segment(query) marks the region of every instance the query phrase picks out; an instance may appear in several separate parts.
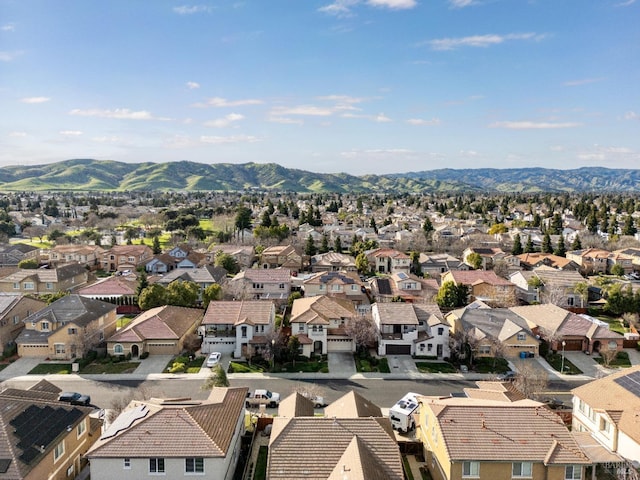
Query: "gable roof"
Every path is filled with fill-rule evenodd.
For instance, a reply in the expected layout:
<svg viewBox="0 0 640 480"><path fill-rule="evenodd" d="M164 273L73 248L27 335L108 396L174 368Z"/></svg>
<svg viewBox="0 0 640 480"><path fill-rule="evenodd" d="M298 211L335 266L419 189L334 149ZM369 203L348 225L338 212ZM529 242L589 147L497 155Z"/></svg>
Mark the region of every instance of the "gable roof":
<svg viewBox="0 0 640 480"><path fill-rule="evenodd" d="M116 275L99 280L92 284L82 288L77 291L78 295L102 295L106 296L113 295L135 295L138 283L135 275Z"/></svg>
<svg viewBox="0 0 640 480"><path fill-rule="evenodd" d="M378 312L381 324L390 325L418 325L419 321L414 308L412 304L408 303L394 302L388 303L376 303L373 308L375 308Z"/></svg>
<svg viewBox="0 0 640 480"><path fill-rule="evenodd" d="M103 434L86 455L89 458L110 458L185 457L224 457L228 455L232 440L240 417L243 411L247 388L215 388L207 400L193 404L176 404L150 401L146 402L133 402ZM146 441L139 441L142 435Z"/></svg>
<svg viewBox="0 0 640 480"><path fill-rule="evenodd" d="M525 331L527 334L532 335L531 329L524 319L510 310L505 308L488 309L480 308L478 309L465 309L459 318L464 330L471 331L475 330L477 334L485 335L503 341L511 337L521 331Z"/></svg>
<svg viewBox="0 0 640 480"><path fill-rule="evenodd" d="M278 407L278 416L283 417L314 417L314 405L311 400L298 392L293 392L292 394L282 399Z"/></svg>
<svg viewBox="0 0 640 480"><path fill-rule="evenodd" d="M324 411L326 417L337 418L377 417L382 417L382 413L380 407L356 392L351 390L327 406Z"/></svg>
<svg viewBox="0 0 640 480"><path fill-rule="evenodd" d="M230 325L235 325L246 322L253 324L269 325L275 308L274 302L268 301L244 301L211 301L208 306L201 323L203 325L225 324Z"/></svg>
<svg viewBox="0 0 640 480"><path fill-rule="evenodd" d="M87 273L85 266L75 263L67 264L56 268L50 269L41 268L37 269L20 269L9 275L0 279L1 282L10 283L17 283L29 278L34 278L41 283L50 282L55 283Z"/></svg>
<svg viewBox="0 0 640 480"><path fill-rule="evenodd" d="M166 305L150 309L140 314L130 323L123 328L108 339L108 342L131 342L147 340L178 340L200 323L203 314L201 309Z"/></svg>
<svg viewBox="0 0 640 480"><path fill-rule="evenodd" d="M116 310L116 305L110 303L81 296L77 294L70 294L59 299L35 313L26 318L23 322L26 323L47 320L54 324L69 323L73 323L79 326L85 326L96 320L100 317Z"/></svg>
<svg viewBox="0 0 640 480"><path fill-rule="evenodd" d="M206 265L198 268L177 268L163 275L156 283L167 285L177 280L190 281L198 284L213 283L220 283L226 276L226 270L221 267L217 267L210 265Z"/></svg>
<svg viewBox="0 0 640 480"><path fill-rule="evenodd" d="M480 283L485 283L496 286L502 285L515 287L514 284L500 277L494 271L476 270L452 270L442 274L442 277L450 276L456 284L473 285Z"/></svg>
<svg viewBox="0 0 640 480"><path fill-rule="evenodd" d="M277 268L275 269L246 269L237 274L232 280L234 281L242 279L255 282L268 283L290 283L291 279L291 269L286 269Z"/></svg>
<svg viewBox="0 0 640 480"><path fill-rule="evenodd" d="M315 319L319 319L326 323L331 319L352 318L356 316L355 307L351 301L322 295L323 296L306 297L295 299L292 306L291 319L291 323L310 323Z"/></svg>

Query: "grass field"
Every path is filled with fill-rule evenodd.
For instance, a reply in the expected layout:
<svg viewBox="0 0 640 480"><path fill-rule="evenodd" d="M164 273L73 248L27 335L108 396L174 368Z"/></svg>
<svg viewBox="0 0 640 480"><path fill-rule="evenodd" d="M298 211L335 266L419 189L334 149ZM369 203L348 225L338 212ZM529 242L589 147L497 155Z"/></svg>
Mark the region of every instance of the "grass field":
<svg viewBox="0 0 640 480"><path fill-rule="evenodd" d="M80 373L85 374L108 374L131 373L139 366L140 362L118 362L116 363L107 363L103 364L99 363L93 363L89 365L82 369Z"/></svg>
<svg viewBox="0 0 640 480"><path fill-rule="evenodd" d="M416 366L421 373L456 373L457 371L455 367L452 364L444 362L416 362Z"/></svg>
<svg viewBox="0 0 640 480"><path fill-rule="evenodd" d="M72 370L71 363L59 363L61 364L53 363L42 363L33 368L28 374L37 374L41 375L48 374L70 374Z"/></svg>

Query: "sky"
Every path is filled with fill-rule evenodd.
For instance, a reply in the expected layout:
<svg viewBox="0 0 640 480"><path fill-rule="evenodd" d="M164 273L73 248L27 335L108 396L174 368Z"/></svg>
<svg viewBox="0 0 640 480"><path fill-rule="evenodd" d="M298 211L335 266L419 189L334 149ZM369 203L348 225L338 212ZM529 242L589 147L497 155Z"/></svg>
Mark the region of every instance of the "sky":
<svg viewBox="0 0 640 480"><path fill-rule="evenodd" d="M285 167L325 173L382 174L449 168L507 168L540 167L567 169L583 167L640 168L640 0L202 0L192 3L164 0L0 0L0 166L45 164L78 157L129 162L276 163Z"/></svg>

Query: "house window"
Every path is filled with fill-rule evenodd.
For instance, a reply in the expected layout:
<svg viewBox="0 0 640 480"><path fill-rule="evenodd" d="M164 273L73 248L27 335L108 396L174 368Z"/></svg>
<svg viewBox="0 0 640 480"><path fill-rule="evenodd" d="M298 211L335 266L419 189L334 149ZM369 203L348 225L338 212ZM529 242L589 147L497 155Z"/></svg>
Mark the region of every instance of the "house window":
<svg viewBox="0 0 640 480"><path fill-rule="evenodd" d="M582 467L578 465L569 465L565 467L565 480L581 480L582 476Z"/></svg>
<svg viewBox="0 0 640 480"><path fill-rule="evenodd" d="M122 345L121 344L118 344L114 345L114 354L118 354L119 355L124 353L123 349L124 350Z"/></svg>
<svg viewBox="0 0 640 480"><path fill-rule="evenodd" d="M34 290L35 286L36 285L32 282L24 282L24 289L27 290Z"/></svg>
<svg viewBox="0 0 640 480"><path fill-rule="evenodd" d="M303 332L304 330L304 324L300 323L299 326L298 332L299 330L299 332Z"/></svg>
<svg viewBox="0 0 640 480"><path fill-rule="evenodd" d="M55 351L56 355L60 355L65 354L65 344L56 343L55 346Z"/></svg>
<svg viewBox="0 0 640 480"><path fill-rule="evenodd" d="M579 406L578 404L579 411L584 413L585 411L585 404L584 400L580 399L579 402Z"/></svg>
<svg viewBox="0 0 640 480"><path fill-rule="evenodd" d="M341 287L340 285L332 285L332 291L340 291Z"/></svg>
<svg viewBox="0 0 640 480"><path fill-rule="evenodd" d="M60 459L64 454L65 450L64 440L57 444L54 450L54 461L56 461Z"/></svg>
<svg viewBox="0 0 640 480"><path fill-rule="evenodd" d="M49 290L53 290L54 287L53 284L54 283L48 282L46 284L46 289Z"/></svg>
<svg viewBox="0 0 640 480"><path fill-rule="evenodd" d="M482 354L490 354L491 352L491 347L488 345L481 345L479 348L479 353Z"/></svg>
<svg viewBox="0 0 640 480"><path fill-rule="evenodd" d="M194 458L185 458L185 473L204 473L204 459L201 457Z"/></svg>
<svg viewBox="0 0 640 480"><path fill-rule="evenodd" d="M74 469L74 465L70 465L67 470L67 477L73 477L75 468Z"/></svg>
<svg viewBox="0 0 640 480"><path fill-rule="evenodd" d="M46 332L50 331L49 330L49 322L45 321L42 321L41 324L41 331Z"/></svg>
<svg viewBox="0 0 640 480"><path fill-rule="evenodd" d="M69 328L68 329L68 334L71 335L76 335L77 333L77 328L71 327Z"/></svg>
<svg viewBox="0 0 640 480"><path fill-rule="evenodd" d="M285 285L284 283L280 283L278 287L278 288L282 290L285 289Z"/></svg>
<svg viewBox="0 0 640 480"><path fill-rule="evenodd" d="M442 336L444 332L444 328L443 327L439 327L437 331L438 336Z"/></svg>
<svg viewBox="0 0 640 480"><path fill-rule="evenodd" d="M131 459L129 458L124 458L123 461L123 468L126 469L131 469Z"/></svg>
<svg viewBox="0 0 640 480"><path fill-rule="evenodd" d="M532 462L514 462L512 465L512 478L532 478Z"/></svg>
<svg viewBox="0 0 640 480"><path fill-rule="evenodd" d="M15 325L19 323L20 319L18 315L15 315L13 318L13 324Z"/></svg>
<svg viewBox="0 0 640 480"><path fill-rule="evenodd" d="M427 347L428 352L432 352L433 348L433 345L432 344L428 344Z"/></svg>
<svg viewBox="0 0 640 480"><path fill-rule="evenodd" d="M149 461L149 473L162 474L166 473L165 472L165 459L163 458L150 458Z"/></svg>
<svg viewBox="0 0 640 480"><path fill-rule="evenodd" d="M264 287L265 286L261 283L253 283L253 289L263 289Z"/></svg>
<svg viewBox="0 0 640 480"><path fill-rule="evenodd" d="M524 332L519 332L517 335L517 340L520 341L525 341L526 339L526 333Z"/></svg>
<svg viewBox="0 0 640 480"><path fill-rule="evenodd" d="M574 297L568 297L567 300L567 305L569 306L573 306L574 304Z"/></svg>
<svg viewBox="0 0 640 480"><path fill-rule="evenodd" d="M605 433L609 434L611 429L611 423L607 420L605 418L601 418L600 421L600 430L605 432Z"/></svg>
<svg viewBox="0 0 640 480"><path fill-rule="evenodd" d="M86 425L85 420L82 420L78 425L76 430L77 432L77 436L78 438L81 437L86 430Z"/></svg>
<svg viewBox="0 0 640 480"><path fill-rule="evenodd" d="M324 290L325 289L325 285L324 284L320 284L319 288L320 290Z"/></svg>
<svg viewBox="0 0 640 480"><path fill-rule="evenodd" d="M20 288L20 286L19 282L14 282L13 284L13 288L17 290L21 289Z"/></svg>
<svg viewBox="0 0 640 480"><path fill-rule="evenodd" d="M464 478L475 478L479 477L479 470L480 464L476 461L463 461L462 476Z"/></svg>
<svg viewBox="0 0 640 480"><path fill-rule="evenodd" d="M247 336L247 328L246 326L242 326L241 329L241 334L242 338L246 338Z"/></svg>

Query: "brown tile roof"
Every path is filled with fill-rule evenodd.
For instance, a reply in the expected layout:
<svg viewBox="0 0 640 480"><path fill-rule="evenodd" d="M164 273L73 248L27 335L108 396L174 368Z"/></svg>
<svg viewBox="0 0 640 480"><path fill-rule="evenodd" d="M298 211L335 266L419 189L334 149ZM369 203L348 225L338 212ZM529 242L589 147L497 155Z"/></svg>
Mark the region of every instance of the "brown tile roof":
<svg viewBox="0 0 640 480"><path fill-rule="evenodd" d="M265 283L290 283L291 279L291 271L288 269L247 269L236 275L233 280L243 278L250 281Z"/></svg>
<svg viewBox="0 0 640 480"><path fill-rule="evenodd" d="M572 260L548 253L535 252L531 253L526 253L515 256L519 258L521 263L531 267L535 266L543 262L555 268L561 269L572 263Z"/></svg>
<svg viewBox="0 0 640 480"><path fill-rule="evenodd" d="M209 303L201 325L227 324L236 325L245 322L255 325L259 324L266 325L270 324L271 315L275 307L273 302L267 301L213 301Z"/></svg>
<svg viewBox="0 0 640 480"><path fill-rule="evenodd" d="M309 323L314 318L319 317L326 321L331 319L348 318L352 318L356 316L355 308L352 302L348 300L324 296L316 296L296 299L293 303L291 317L291 323Z"/></svg>
<svg viewBox="0 0 640 480"><path fill-rule="evenodd" d="M200 324L204 312L200 309L172 306L161 306L149 310L140 314L128 325L108 339L109 342L122 342L163 339L172 340L176 340L181 338L192 329Z"/></svg>
<svg viewBox="0 0 640 480"><path fill-rule="evenodd" d="M392 302L390 303L376 303L375 306L379 314L381 324L390 325L418 325L419 321L415 311L413 305L408 303Z"/></svg>
<svg viewBox="0 0 640 480"><path fill-rule="evenodd" d="M550 332L556 332L570 313L566 310L553 304L542 304L538 305L534 305L511 307L510 310L525 319L530 328L541 327Z"/></svg>
<svg viewBox="0 0 640 480"><path fill-rule="evenodd" d="M588 464L589 460L580 449L575 440L558 415L539 403L526 400L511 403L483 401L461 398L438 400L431 400L423 398L422 407L433 411L450 460L458 462L467 460L484 461L527 461L560 464Z"/></svg>
<svg viewBox="0 0 640 480"><path fill-rule="evenodd" d="M467 271L461 270L454 270L442 274L443 276L450 275L456 284L473 285L480 283L487 283L491 285L497 285L514 286L514 284L500 277L492 271L476 270L471 270Z"/></svg>
<svg viewBox="0 0 640 480"><path fill-rule="evenodd" d="M608 412L613 421L617 419L618 428L637 443L640 443L640 399L640 394L631 392L618 383L622 377L640 375L640 366L634 366L593 381L572 390L573 394L594 409Z"/></svg>
<svg viewBox="0 0 640 480"><path fill-rule="evenodd" d="M314 406L312 401L296 391L282 400L281 401L278 408L278 416L291 418L292 417L314 417Z"/></svg>
<svg viewBox="0 0 640 480"><path fill-rule="evenodd" d="M335 418L379 417L382 417L381 409L376 405L356 392L352 390L325 407L324 412L326 417Z"/></svg>
<svg viewBox="0 0 640 480"><path fill-rule="evenodd" d="M92 284L82 288L76 292L80 295L102 295L106 296L113 295L135 295L138 283L135 275L127 276L116 275L98 281Z"/></svg>
<svg viewBox="0 0 640 480"><path fill-rule="evenodd" d="M404 478L400 452L393 436L389 434L390 423L388 419L364 418L337 419L304 417L296 418L286 418L276 417L274 421L269 447L267 478L273 480L296 479L325 480L329 478L336 478L336 474L341 473L344 467L363 470L362 475L352 469L354 476L346 476L350 479L365 478L375 480L383 478L390 480ZM377 467L381 473L369 474ZM388 424L388 428L383 427L383 423Z"/></svg>
<svg viewBox="0 0 640 480"><path fill-rule="evenodd" d="M87 454L88 458L195 457L223 457L228 454L237 423L243 412L247 388L230 388L225 390L223 400L218 402L215 395L197 405L161 404L150 402L132 402L129 409L122 414L126 415L131 408L147 409L146 414L136 420L128 427L117 432L117 421L111 425L112 431L108 429Z"/></svg>

